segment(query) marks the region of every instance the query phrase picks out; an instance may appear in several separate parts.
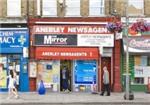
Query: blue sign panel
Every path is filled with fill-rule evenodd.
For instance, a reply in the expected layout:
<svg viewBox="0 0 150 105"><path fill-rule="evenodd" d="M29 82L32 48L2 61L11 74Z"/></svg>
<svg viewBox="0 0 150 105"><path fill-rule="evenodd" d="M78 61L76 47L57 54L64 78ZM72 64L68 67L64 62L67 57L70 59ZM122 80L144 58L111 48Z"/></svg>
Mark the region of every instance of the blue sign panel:
<svg viewBox="0 0 150 105"><path fill-rule="evenodd" d="M75 67L74 71L75 77L75 83L78 84L92 84L93 82L96 83L96 73L97 75L96 71L97 73L96 61L94 60L87 61L83 60L79 60L75 61Z"/></svg>
<svg viewBox="0 0 150 105"><path fill-rule="evenodd" d="M17 30L0 30L0 47L3 48L13 48L28 47L29 45L29 34L27 29L23 30L17 29L19 30L15 29Z"/></svg>

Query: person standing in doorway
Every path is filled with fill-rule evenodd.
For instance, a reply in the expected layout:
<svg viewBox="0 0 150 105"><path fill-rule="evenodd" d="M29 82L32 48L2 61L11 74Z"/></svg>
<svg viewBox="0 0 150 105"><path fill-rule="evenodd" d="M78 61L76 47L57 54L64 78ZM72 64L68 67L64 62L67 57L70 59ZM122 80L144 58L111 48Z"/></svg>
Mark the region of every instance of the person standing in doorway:
<svg viewBox="0 0 150 105"><path fill-rule="evenodd" d="M104 66L103 69L103 86L102 91L100 95L103 96L105 92L106 90L107 92L107 96L110 96L110 89L109 82L110 84L109 77L109 73L106 66Z"/></svg>
<svg viewBox="0 0 150 105"><path fill-rule="evenodd" d="M63 67L65 68L63 68L61 73L62 77L62 85L63 91L68 91L68 77L69 73L68 75L68 70L66 66Z"/></svg>

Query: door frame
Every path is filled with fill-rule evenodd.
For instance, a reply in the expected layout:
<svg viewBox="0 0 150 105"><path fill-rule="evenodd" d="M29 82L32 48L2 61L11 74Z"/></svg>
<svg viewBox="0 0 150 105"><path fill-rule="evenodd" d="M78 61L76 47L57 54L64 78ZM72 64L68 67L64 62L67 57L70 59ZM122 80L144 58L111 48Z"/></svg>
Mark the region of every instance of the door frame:
<svg viewBox="0 0 150 105"><path fill-rule="evenodd" d="M62 85L61 81L62 83L61 78L61 71L63 67L63 66L67 66L68 70L70 70L69 75L70 82L69 86L69 90L72 91L74 90L72 90L73 88L73 74L72 76L73 70L73 61L71 60L60 60L60 87L59 91L61 92L62 91L61 87L62 89Z"/></svg>
<svg viewBox="0 0 150 105"><path fill-rule="evenodd" d="M103 68L105 65L108 69L109 73L110 87L112 91L113 77L113 64L112 59L113 61L112 57L106 56L108 57L105 56L103 57L101 57L100 65L99 76L99 89L101 92L103 84L102 85L103 78L102 80L103 76L102 77L103 73Z"/></svg>

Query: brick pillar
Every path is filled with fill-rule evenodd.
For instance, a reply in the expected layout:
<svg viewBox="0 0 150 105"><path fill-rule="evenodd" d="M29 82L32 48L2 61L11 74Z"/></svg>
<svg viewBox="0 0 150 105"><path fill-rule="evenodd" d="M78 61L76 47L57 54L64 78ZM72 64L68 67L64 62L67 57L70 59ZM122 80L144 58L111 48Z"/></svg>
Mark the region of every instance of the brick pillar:
<svg viewBox="0 0 150 105"><path fill-rule="evenodd" d="M115 42L114 53L114 68L113 66L114 70L114 87L113 88L114 92L121 92L122 91L121 78L121 65L120 67L121 63L121 41L120 40L116 40Z"/></svg>

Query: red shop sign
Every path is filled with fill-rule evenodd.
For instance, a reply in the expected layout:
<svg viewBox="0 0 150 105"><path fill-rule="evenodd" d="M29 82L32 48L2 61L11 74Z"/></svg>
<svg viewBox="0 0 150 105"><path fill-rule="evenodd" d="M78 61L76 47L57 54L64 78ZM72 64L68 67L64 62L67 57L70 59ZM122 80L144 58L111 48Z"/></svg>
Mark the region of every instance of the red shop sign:
<svg viewBox="0 0 150 105"><path fill-rule="evenodd" d="M97 48L87 48L81 47L83 48L79 47L81 48L77 47L72 48L70 47L56 47L58 48L54 47L37 47L36 50L36 55L35 53L36 59L68 59L72 60L76 59L80 60L78 59L82 60L86 59L87 60L98 59L99 57L99 49Z"/></svg>

